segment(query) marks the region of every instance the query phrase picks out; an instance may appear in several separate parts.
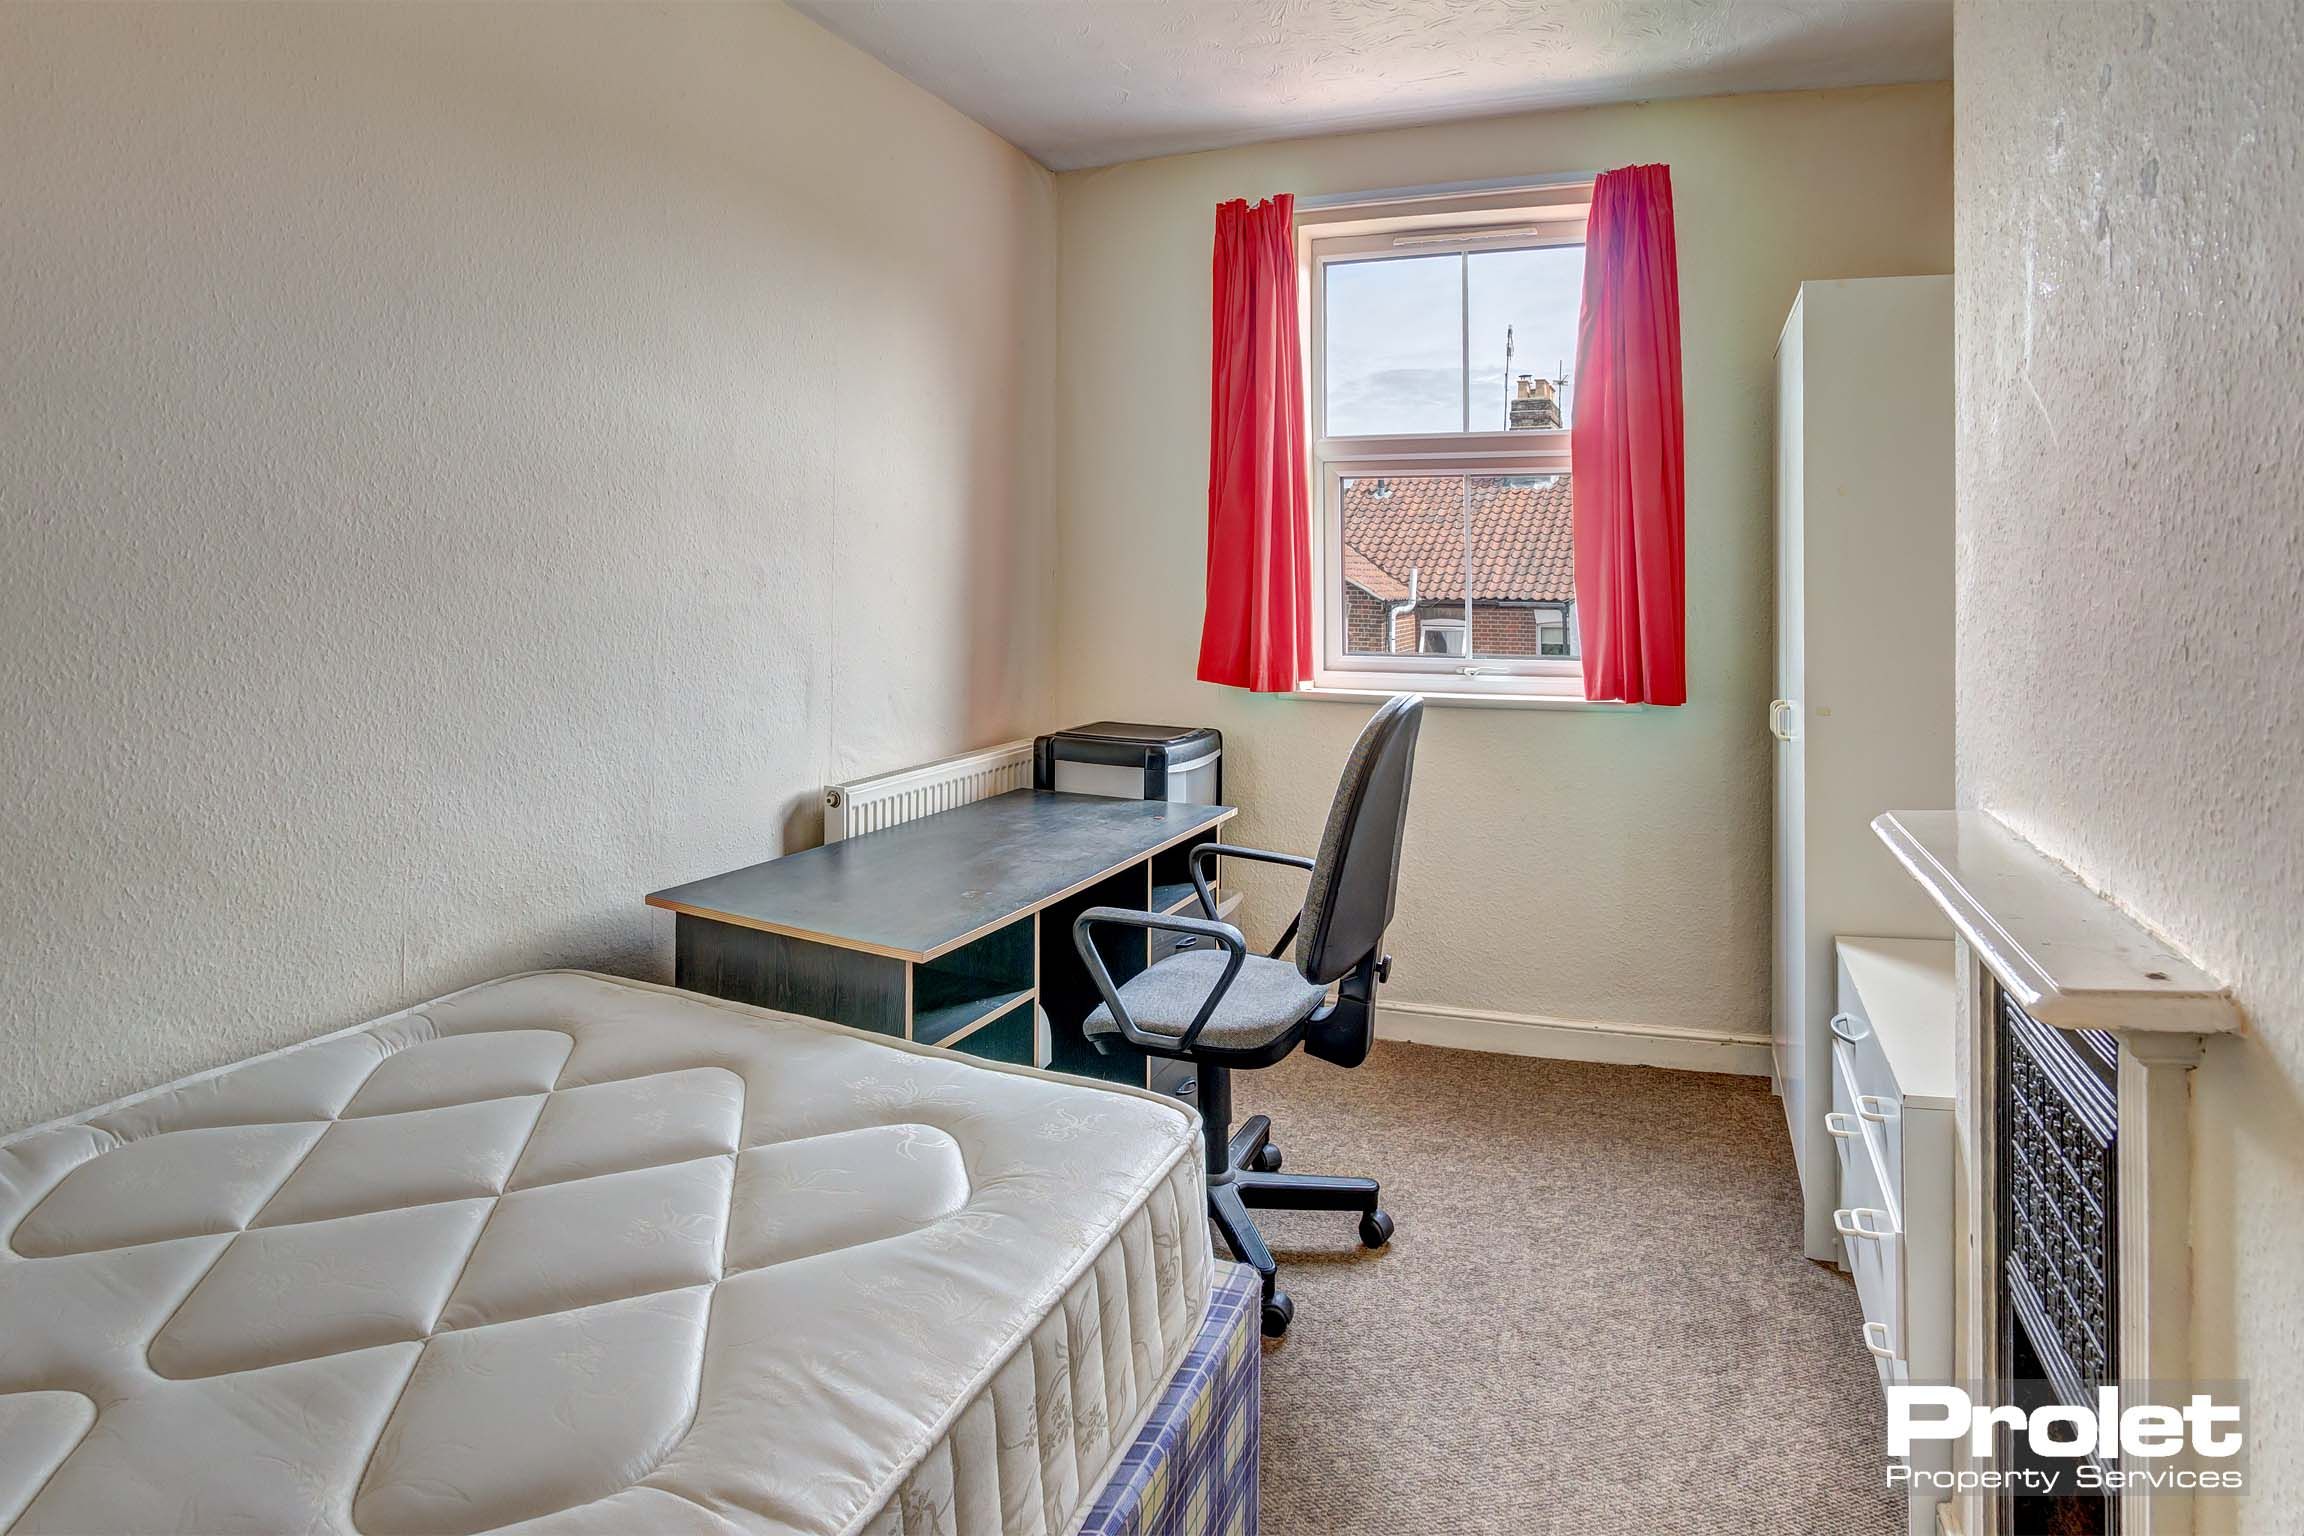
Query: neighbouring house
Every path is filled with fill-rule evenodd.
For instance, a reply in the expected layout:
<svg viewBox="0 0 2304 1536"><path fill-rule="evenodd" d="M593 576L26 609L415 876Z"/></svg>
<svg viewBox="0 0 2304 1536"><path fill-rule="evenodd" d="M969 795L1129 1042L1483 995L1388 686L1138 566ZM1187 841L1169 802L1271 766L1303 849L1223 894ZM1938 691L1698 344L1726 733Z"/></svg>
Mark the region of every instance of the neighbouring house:
<svg viewBox="0 0 2304 1536"><path fill-rule="evenodd" d="M1503 657L1572 657L1576 655L1570 477L1564 474L1527 476L1362 476L1344 480L1342 565L1349 651L1360 654L1424 654Z"/></svg>

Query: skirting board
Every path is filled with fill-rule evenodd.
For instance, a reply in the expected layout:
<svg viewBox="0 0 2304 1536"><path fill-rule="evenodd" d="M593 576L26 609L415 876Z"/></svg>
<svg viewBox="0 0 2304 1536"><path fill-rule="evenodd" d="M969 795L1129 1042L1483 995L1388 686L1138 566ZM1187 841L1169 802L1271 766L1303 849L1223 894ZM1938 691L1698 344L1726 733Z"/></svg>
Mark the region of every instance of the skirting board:
<svg viewBox="0 0 2304 1536"><path fill-rule="evenodd" d="M1718 1034L1665 1026L1563 1020L1493 1011L1384 1000L1378 1007L1376 1031L1379 1038L1454 1048L1549 1058L1765 1077L1770 1073L1770 1038L1764 1035Z"/></svg>

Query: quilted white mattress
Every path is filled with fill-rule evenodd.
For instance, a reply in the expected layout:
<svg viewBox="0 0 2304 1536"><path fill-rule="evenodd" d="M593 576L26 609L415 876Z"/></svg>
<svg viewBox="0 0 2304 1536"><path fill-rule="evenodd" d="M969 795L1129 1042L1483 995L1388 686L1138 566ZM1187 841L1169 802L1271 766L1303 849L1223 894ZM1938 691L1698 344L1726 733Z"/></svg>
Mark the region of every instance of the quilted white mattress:
<svg viewBox="0 0 2304 1536"><path fill-rule="evenodd" d="M1075 1524L1191 1341L1211 1284L1198 1141L1188 1114L1168 1101L954 1058L817 1023L584 973L513 977L0 1144L0 1529L14 1533L585 1532L1061 1533Z"/></svg>

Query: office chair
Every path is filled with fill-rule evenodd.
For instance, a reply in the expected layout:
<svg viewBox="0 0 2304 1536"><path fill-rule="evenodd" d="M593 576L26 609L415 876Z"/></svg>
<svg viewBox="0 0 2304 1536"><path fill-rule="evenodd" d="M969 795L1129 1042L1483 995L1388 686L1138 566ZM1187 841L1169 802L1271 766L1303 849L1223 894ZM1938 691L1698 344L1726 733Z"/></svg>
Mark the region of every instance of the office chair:
<svg viewBox="0 0 2304 1536"><path fill-rule="evenodd" d="M1309 1053L1348 1069L1365 1061L1373 1041L1375 987L1391 973L1381 940L1394 909L1401 842L1422 705L1418 698L1398 695L1378 709L1348 758L1316 859L1210 842L1192 849L1191 872L1204 916L1166 915L1101 906L1082 913L1074 925L1074 942L1104 1001L1084 1022L1085 1032L1104 1051L1115 1036L1152 1055L1194 1062L1205 1138L1209 1212L1236 1257L1259 1271L1263 1285L1262 1332L1277 1338L1293 1320L1293 1302L1276 1285L1276 1262L1249 1214L1250 1207L1359 1211L1361 1243L1380 1249L1395 1232L1374 1179L1280 1173L1281 1154L1263 1114L1231 1129L1230 1071L1272 1066L1302 1044ZM1239 929L1218 919L1209 868L1221 858L1253 860L1310 871L1306 900L1268 956L1252 955ZM1195 934L1219 947L1179 953L1116 987L1092 934L1100 926ZM1293 960L1280 957L1293 938Z"/></svg>

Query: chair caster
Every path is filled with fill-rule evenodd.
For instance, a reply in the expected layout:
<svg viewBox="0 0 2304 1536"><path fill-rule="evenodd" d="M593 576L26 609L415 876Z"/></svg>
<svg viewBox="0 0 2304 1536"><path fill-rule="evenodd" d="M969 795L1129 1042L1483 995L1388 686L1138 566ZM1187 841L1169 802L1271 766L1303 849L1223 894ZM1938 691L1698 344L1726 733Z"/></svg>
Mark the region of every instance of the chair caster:
<svg viewBox="0 0 2304 1536"><path fill-rule="evenodd" d="M1379 1209L1368 1212L1362 1216L1359 1226L1360 1241L1367 1249L1379 1249L1385 1246L1394 1235L1395 1227L1393 1220L1387 1213Z"/></svg>
<svg viewBox="0 0 2304 1536"><path fill-rule="evenodd" d="M1285 1334L1294 1316L1294 1307L1291 1298L1284 1292L1276 1291L1262 1303L1261 1327L1264 1337L1279 1338Z"/></svg>
<svg viewBox="0 0 2304 1536"><path fill-rule="evenodd" d="M1253 1169L1268 1173L1280 1171L1283 1163L1282 1151L1276 1144L1267 1142L1258 1152L1253 1160Z"/></svg>

